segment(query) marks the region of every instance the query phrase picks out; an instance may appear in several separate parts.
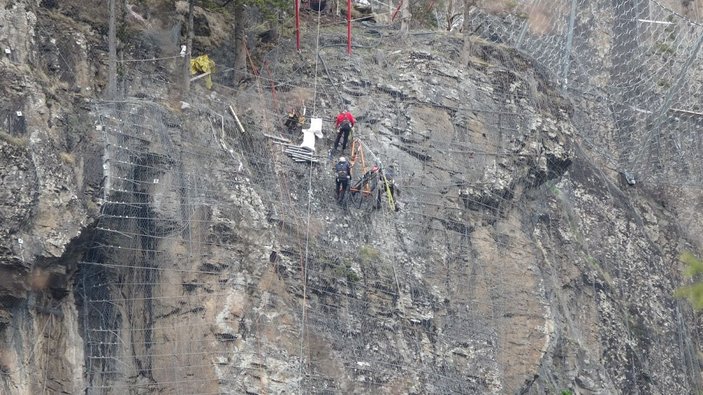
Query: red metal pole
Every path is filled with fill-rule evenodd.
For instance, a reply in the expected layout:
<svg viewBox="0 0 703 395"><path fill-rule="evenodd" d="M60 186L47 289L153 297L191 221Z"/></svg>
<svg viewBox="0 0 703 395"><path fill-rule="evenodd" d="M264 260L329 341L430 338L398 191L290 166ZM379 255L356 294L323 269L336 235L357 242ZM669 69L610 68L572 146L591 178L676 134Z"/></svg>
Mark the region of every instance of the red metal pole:
<svg viewBox="0 0 703 395"><path fill-rule="evenodd" d="M426 11L430 11L434 5L436 1L437 0L432 0L426 10Z"/></svg>
<svg viewBox="0 0 703 395"><path fill-rule="evenodd" d="M400 1L397 7L393 13L392 16L392 21L394 21L397 14L399 10L403 3L403 0L400 0Z"/></svg>
<svg viewBox="0 0 703 395"><path fill-rule="evenodd" d="M348 54L351 54L352 50L352 46L351 39L352 41L351 28L351 12L352 2L351 0L347 0L347 36L348 40L347 49Z"/></svg>
<svg viewBox="0 0 703 395"><path fill-rule="evenodd" d="M300 4L300 0L295 0L295 19L296 41L296 50L300 52L300 16L299 12Z"/></svg>

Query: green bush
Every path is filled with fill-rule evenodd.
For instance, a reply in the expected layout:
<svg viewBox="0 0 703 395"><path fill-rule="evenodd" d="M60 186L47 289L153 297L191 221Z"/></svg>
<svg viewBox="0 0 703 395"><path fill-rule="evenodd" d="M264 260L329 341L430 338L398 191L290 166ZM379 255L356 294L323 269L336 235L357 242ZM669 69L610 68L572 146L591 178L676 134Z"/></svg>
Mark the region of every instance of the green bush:
<svg viewBox="0 0 703 395"><path fill-rule="evenodd" d="M352 269L352 262L347 258L334 267L333 272L334 276L341 278L346 278L349 282L354 283L359 281L360 279L359 275Z"/></svg>
<svg viewBox="0 0 703 395"><path fill-rule="evenodd" d="M27 145L27 140L26 138L18 137L8 134L4 132L0 132L0 140L4 141L9 144L12 145L19 147L26 147Z"/></svg>
<svg viewBox="0 0 703 395"><path fill-rule="evenodd" d="M675 296L688 299L695 310L703 310L703 281L697 281L692 284L678 288L675 292ZM685 252L679 258L686 266L684 274L687 278L692 279L698 278L703 272L703 262L698 258L689 252Z"/></svg>
<svg viewBox="0 0 703 395"><path fill-rule="evenodd" d="M380 256L380 252L372 246L368 245L362 245L359 249L359 257L362 264L369 264L378 260Z"/></svg>
<svg viewBox="0 0 703 395"><path fill-rule="evenodd" d="M675 52L675 50L670 44L662 42L660 42L655 44L655 50L658 54L666 56L667 55L673 55Z"/></svg>

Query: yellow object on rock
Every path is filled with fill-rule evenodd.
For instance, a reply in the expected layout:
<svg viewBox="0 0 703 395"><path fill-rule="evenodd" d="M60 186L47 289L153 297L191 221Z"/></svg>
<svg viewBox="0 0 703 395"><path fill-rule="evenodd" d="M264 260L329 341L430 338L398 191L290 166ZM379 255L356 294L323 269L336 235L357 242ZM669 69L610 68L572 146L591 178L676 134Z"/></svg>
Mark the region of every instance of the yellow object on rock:
<svg viewBox="0 0 703 395"><path fill-rule="evenodd" d="M208 55L201 55L191 60L191 75L195 74L198 72L209 73L205 78L206 87L211 90L213 85L211 75L214 71L215 67L215 63L210 59Z"/></svg>

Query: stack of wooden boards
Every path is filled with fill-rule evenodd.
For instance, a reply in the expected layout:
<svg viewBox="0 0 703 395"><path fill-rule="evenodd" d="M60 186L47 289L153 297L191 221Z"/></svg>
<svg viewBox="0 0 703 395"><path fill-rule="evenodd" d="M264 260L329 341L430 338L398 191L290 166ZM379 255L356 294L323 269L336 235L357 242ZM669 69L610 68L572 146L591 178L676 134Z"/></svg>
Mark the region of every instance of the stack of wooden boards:
<svg viewBox="0 0 703 395"><path fill-rule="evenodd" d="M283 145L283 152L289 156L296 162L304 162L319 163L320 157L316 155L314 151L309 150L308 148L302 147L298 145L292 144L290 140L286 138L272 135L264 134L265 137L272 139L275 144Z"/></svg>

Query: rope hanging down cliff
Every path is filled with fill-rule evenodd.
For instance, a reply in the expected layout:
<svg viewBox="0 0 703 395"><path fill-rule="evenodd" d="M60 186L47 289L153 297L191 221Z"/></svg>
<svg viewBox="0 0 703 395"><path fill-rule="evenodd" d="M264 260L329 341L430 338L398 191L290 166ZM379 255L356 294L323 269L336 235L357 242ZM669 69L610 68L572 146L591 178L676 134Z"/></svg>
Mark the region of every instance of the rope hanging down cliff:
<svg viewBox="0 0 703 395"><path fill-rule="evenodd" d="M302 315L301 319L300 358L299 374L300 386L300 392L303 393L303 387L304 343L306 322L307 284L307 272L309 256L310 225L312 201L312 178L313 162L309 162L308 175L308 205L307 210L305 252L302 275L303 287ZM317 29L316 39L315 60L314 90L313 101L313 108L312 117L316 116L317 83L318 75L318 61L320 30L321 10L318 10Z"/></svg>

